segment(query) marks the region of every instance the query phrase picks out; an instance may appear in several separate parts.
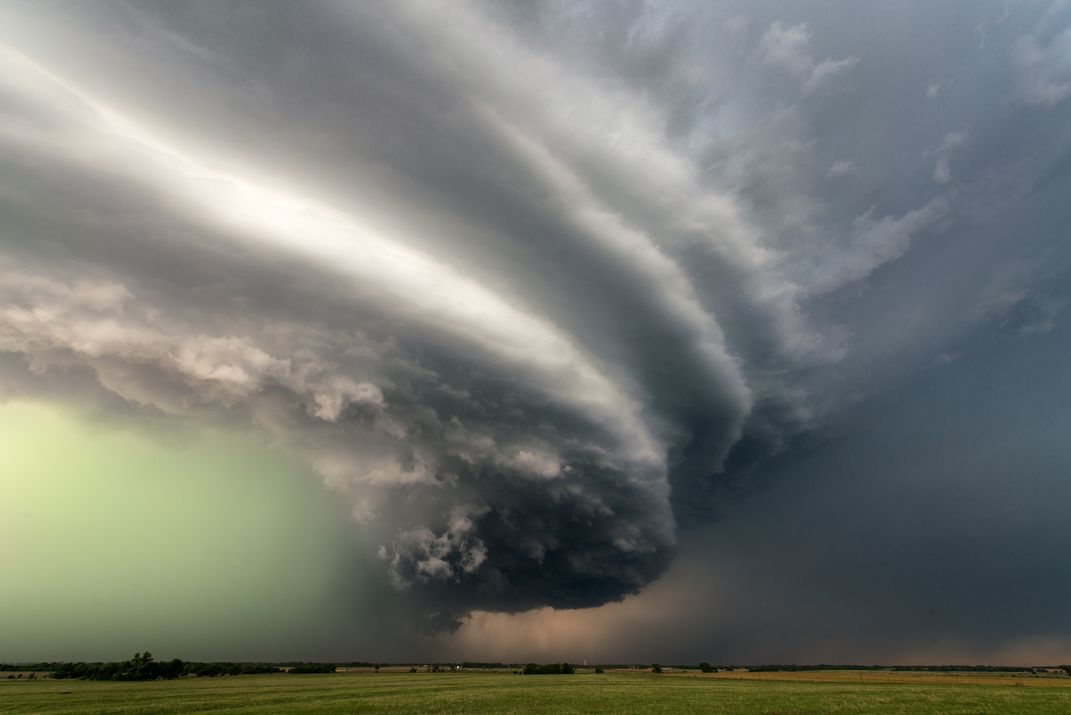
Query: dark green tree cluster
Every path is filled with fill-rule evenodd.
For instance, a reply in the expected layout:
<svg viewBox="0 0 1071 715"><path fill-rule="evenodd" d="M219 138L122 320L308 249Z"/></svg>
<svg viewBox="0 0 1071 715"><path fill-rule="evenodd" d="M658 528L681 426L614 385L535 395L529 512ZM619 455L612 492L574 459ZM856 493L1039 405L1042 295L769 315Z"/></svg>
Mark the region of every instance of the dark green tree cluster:
<svg viewBox="0 0 1071 715"><path fill-rule="evenodd" d="M704 673L712 673L716 670L710 663L706 662L699 663L699 669Z"/></svg>
<svg viewBox="0 0 1071 715"><path fill-rule="evenodd" d="M187 663L184 675L203 677L216 677L230 675L266 674L279 672L279 668L273 665L250 663L218 662L198 662L194 663Z"/></svg>
<svg viewBox="0 0 1071 715"><path fill-rule="evenodd" d="M231 675L273 673L278 671L277 667L271 665L227 662L185 662L179 659L167 661L155 661L150 652L137 653L130 661L87 663L83 662L57 663L52 669L52 678L59 679L118 680L127 681L170 679L186 676L213 677Z"/></svg>
<svg viewBox="0 0 1071 715"><path fill-rule="evenodd" d="M660 674L663 673L663 669L660 665L656 663L657 664L653 664L650 671L656 674Z"/></svg>
<svg viewBox="0 0 1071 715"><path fill-rule="evenodd" d="M313 674L332 673L336 672L336 665L332 663L301 663L290 668L288 672L292 674ZM379 666L375 666L377 672Z"/></svg>
<svg viewBox="0 0 1071 715"><path fill-rule="evenodd" d="M186 664L178 659L167 661L156 661L147 650L145 653L136 653L131 660L117 662L95 663L63 663L52 673L52 677L58 679L72 678L98 680L121 680L125 681L171 679L179 677L186 673Z"/></svg>
<svg viewBox="0 0 1071 715"><path fill-rule="evenodd" d="M569 663L563 662L562 663L540 664L532 663L526 664L523 670L523 674L527 675L536 674L575 674L575 667Z"/></svg>

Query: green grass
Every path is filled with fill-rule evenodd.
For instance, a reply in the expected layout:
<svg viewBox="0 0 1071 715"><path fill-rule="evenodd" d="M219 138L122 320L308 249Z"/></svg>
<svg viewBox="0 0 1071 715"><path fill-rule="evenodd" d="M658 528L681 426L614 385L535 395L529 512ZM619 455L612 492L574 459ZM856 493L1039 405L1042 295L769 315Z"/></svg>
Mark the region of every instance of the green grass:
<svg viewBox="0 0 1071 715"><path fill-rule="evenodd" d="M882 713L1071 713L1071 687L1050 686L1016 687L1012 679L991 684L770 681L631 673L581 674L570 676L522 676L504 673L357 673L351 674L242 676L133 683L41 680L37 681L0 680L0 713L282 713L305 712L336 713L472 713L495 712L589 713L649 712L656 713L724 712L729 713Z"/></svg>

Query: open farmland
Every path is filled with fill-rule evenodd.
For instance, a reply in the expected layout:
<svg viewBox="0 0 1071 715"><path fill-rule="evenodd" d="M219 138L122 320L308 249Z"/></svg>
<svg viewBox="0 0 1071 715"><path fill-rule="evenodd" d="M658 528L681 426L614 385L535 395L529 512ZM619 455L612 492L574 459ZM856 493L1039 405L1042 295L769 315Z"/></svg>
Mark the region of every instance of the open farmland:
<svg viewBox="0 0 1071 715"><path fill-rule="evenodd" d="M29 681L0 681L0 713L280 713L303 712L451 713L530 712L538 713L701 712L728 713L888 712L897 713L1063 713L1071 711L1071 679L916 673L822 671L803 673L723 673L715 675L672 673L657 675L636 672L580 673L570 676L521 676L510 673L342 673L330 675L284 675L195 678L153 682Z"/></svg>

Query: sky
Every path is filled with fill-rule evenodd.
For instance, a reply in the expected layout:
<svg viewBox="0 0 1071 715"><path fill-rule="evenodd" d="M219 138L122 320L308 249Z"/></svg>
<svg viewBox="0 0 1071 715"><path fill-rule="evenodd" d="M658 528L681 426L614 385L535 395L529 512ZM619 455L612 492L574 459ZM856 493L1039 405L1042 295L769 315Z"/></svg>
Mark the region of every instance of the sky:
<svg viewBox="0 0 1071 715"><path fill-rule="evenodd" d="M641 662L1071 663L1069 536L1071 273L1071 4L1064 2L431 2L10 2L0 13L0 660L124 658L137 649L184 659Z"/></svg>

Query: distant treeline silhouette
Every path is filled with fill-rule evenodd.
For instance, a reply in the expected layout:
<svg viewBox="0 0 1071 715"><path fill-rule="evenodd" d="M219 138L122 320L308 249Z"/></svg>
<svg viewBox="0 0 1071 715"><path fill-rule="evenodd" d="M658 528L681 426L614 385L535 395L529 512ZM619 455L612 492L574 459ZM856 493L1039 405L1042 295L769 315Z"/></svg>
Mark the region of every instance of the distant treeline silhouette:
<svg viewBox="0 0 1071 715"><path fill-rule="evenodd" d="M293 674L335 673L337 665L329 663L303 663L295 665L289 667L286 672ZM372 666L378 668L379 666Z"/></svg>
<svg viewBox="0 0 1071 715"><path fill-rule="evenodd" d="M148 651L135 654L131 660L112 662L72 662L0 663L0 672L21 673L50 673L53 679L117 680L124 681L171 679L190 676L205 677L277 673L303 674L334 673L337 668L373 668L378 672L381 667L393 664L368 662L325 663L296 661L268 663L260 662L202 662L177 659L158 661ZM705 673L740 670L755 672L789 672L830 670L881 671L1016 673L1043 673L1052 669L1061 669L1071 676L1071 665L1050 666L944 665L878 665L810 664L714 665L704 662L697 665L682 665L664 666L676 670L700 670ZM566 662L544 664L528 663L521 670L516 664L466 661L461 663L424 666L429 672L451 671L456 669L479 670L510 670L525 674L574 674L577 667ZM606 669L642 669L661 673L664 667L630 664L604 664L593 668L599 674ZM417 672L414 665L409 672Z"/></svg>
<svg viewBox="0 0 1071 715"><path fill-rule="evenodd" d="M74 679L130 681L172 679L187 676L210 677L286 672L293 673L326 673L335 672L336 666L330 663L308 663L300 662L277 664L260 663L210 662L184 661L178 658L167 661L156 661L150 652L136 653L131 660L112 662L45 662L21 664L0 664L0 671L25 671L50 672L53 679Z"/></svg>
<svg viewBox="0 0 1071 715"><path fill-rule="evenodd" d="M92 663L80 662L60 663L52 672L52 678L59 679L121 680L127 681L171 679L185 676L215 677L225 675L256 674L278 672L278 667L264 664L224 662L186 662L176 658L168 661L155 661L150 652L136 653L131 660L115 662L104 662Z"/></svg>
<svg viewBox="0 0 1071 715"><path fill-rule="evenodd" d="M575 674L575 667L569 663L563 662L561 663L542 664L530 663L526 664L522 672L526 675L539 674Z"/></svg>

